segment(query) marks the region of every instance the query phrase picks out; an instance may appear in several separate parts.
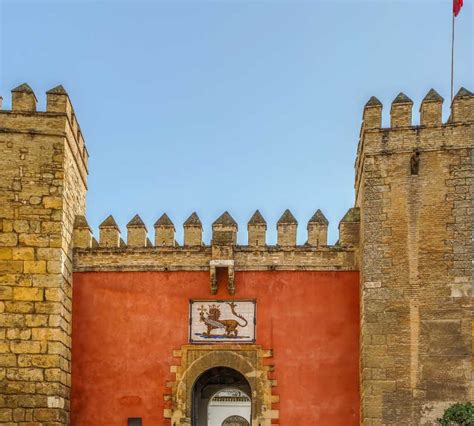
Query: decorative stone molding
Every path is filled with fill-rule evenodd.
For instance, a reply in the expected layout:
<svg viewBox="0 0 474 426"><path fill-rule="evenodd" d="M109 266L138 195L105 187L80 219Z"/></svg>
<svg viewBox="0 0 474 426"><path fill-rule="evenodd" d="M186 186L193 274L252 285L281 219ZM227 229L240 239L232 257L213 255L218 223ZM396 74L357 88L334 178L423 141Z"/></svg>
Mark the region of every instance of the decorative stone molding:
<svg viewBox="0 0 474 426"><path fill-rule="evenodd" d="M279 402L279 397L272 394L272 387L276 386L276 380L269 378L269 372L273 371L273 366L266 363L265 359L272 358L272 351L263 349L258 345L188 345L182 345L180 350L174 351L174 356L181 359L180 365L171 366L171 373L175 374L175 379L165 384L170 392L165 392L165 400L169 406L164 411L164 417L169 421L171 426L191 425L193 385L202 374L216 366L232 368L242 374L247 380L250 386L252 395L252 426L264 426L277 425L271 421L279 418L279 411L273 408L273 404Z"/></svg>

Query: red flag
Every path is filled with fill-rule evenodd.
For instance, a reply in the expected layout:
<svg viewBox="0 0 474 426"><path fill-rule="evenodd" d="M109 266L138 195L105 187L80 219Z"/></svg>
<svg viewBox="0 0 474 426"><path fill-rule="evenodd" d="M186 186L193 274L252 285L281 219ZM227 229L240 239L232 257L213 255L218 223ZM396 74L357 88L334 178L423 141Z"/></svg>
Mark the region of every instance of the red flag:
<svg viewBox="0 0 474 426"><path fill-rule="evenodd" d="M453 0L453 10L454 16L457 16L459 13L463 5L463 0Z"/></svg>

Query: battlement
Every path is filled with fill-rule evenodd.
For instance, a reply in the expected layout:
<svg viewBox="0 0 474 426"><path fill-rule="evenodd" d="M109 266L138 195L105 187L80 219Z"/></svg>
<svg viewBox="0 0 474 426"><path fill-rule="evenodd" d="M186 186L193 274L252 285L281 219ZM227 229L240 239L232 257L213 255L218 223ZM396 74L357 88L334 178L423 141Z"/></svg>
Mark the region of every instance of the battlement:
<svg viewBox="0 0 474 426"><path fill-rule="evenodd" d="M442 120L443 104L443 98L432 88L422 100L419 110L420 114L420 124L413 125L413 101L402 92L392 102L390 112L390 128L382 128L382 116L383 104L375 97L371 97L364 107L363 117L355 167L356 175L355 186L357 198L361 178L363 161L365 157L381 154L386 155L405 152L411 155L416 151L418 156L422 151L432 151L442 149L457 149L470 148L469 140L472 145L472 131L470 126L474 121L474 94L462 87L453 99L448 120L444 124Z"/></svg>
<svg viewBox="0 0 474 426"><path fill-rule="evenodd" d="M89 155L86 147L81 129L68 94L61 84L46 92L46 111L37 111L37 98L33 90L26 82L11 90L11 110L2 109L2 100L0 96L0 132L14 134L22 133L41 137L54 136L61 136L66 138L69 148L72 153L84 184L86 184L88 169L88 159Z"/></svg>
<svg viewBox="0 0 474 426"><path fill-rule="evenodd" d="M82 249L141 247L198 247L207 245L202 241L202 233L203 225L197 214L193 212L189 218L183 223L184 239L182 246L175 240L175 225L165 212L154 224L155 236L153 245L148 237L148 228L137 213L127 224L127 238L122 238L120 229L112 215L108 216L99 226L99 238L95 239L92 234L92 230L84 216L77 216L74 226L74 247ZM212 238L209 246L216 245L237 245L238 224L227 211L212 223ZM308 247L327 247L327 231L329 222L319 208L307 223L307 240L304 245ZM283 247L297 247L296 235L298 222L290 211L286 210L276 224L278 239L276 246ZM358 245L357 226L359 219L358 208L351 208L340 221L339 226L340 237L336 246ZM248 246L256 249L265 247L267 224L261 213L257 210L247 223L248 237ZM196 229L200 231L198 238L195 233ZM349 226L353 231L349 232ZM254 236L258 234L259 238Z"/></svg>
<svg viewBox="0 0 474 426"><path fill-rule="evenodd" d="M99 225L99 238L95 238L84 216L77 216L74 227L75 270L140 270L144 267L161 270L197 269L202 270L209 269L210 262L214 259L219 266L235 260L237 269L289 269L356 270L356 253L359 237L359 214L357 208L351 208L339 223L340 238L334 246L327 245L327 229L329 223L320 209L312 216L307 225L308 234L306 244L297 245L296 234L298 223L290 211L286 210L276 224L278 240L276 245L266 245L267 223L259 211L255 212L247 223L248 245L237 245L238 224L229 213L225 212L212 223L212 236L209 246L202 241L203 225L197 214L193 213L183 224L184 238L182 246L175 240L175 225L165 213L154 224L155 236L153 245L148 235L147 227L139 215L135 215L127 225L127 238L122 238L120 229L112 215L108 217Z"/></svg>

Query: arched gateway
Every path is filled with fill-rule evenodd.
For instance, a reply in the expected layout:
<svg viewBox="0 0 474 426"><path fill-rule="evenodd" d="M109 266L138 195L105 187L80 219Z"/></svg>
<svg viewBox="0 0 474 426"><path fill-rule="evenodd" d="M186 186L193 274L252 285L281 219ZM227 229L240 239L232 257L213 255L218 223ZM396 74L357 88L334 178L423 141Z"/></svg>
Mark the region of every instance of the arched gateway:
<svg viewBox="0 0 474 426"><path fill-rule="evenodd" d="M250 385L246 378L240 372L228 367L213 367L204 372L196 381L193 387L192 414L192 426L220 426L230 424L224 422L231 418L243 418L248 423L251 418L251 390Z"/></svg>
<svg viewBox="0 0 474 426"><path fill-rule="evenodd" d="M233 426L238 417L242 417L247 423L236 423L237 426L250 425L266 426L271 424L272 419L278 419L278 411L272 409L272 404L278 401L278 397L272 393L273 380L268 376L272 367L269 363L272 353L256 345L183 345L180 350L175 352L175 357L180 358L180 364L172 367L176 379L170 383L170 409L165 411L165 416L171 420L171 425L214 426Z"/></svg>

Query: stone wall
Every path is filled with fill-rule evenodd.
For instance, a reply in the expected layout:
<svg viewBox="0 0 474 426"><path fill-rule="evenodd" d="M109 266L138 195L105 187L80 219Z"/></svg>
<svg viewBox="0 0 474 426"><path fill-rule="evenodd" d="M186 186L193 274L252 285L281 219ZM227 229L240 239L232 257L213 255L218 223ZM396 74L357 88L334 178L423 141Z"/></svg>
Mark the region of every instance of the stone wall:
<svg viewBox="0 0 474 426"><path fill-rule="evenodd" d="M56 425L68 424L71 377L72 240L74 218L76 214L84 214L87 170L87 151L69 99L61 85L47 92L47 112L36 112L36 96L26 83L12 91L12 111L0 110L0 340L0 393L1 397L0 420L1 424Z"/></svg>
<svg viewBox="0 0 474 426"><path fill-rule="evenodd" d="M361 417L365 425L432 424L451 403L470 400L472 343L471 323L472 251L472 221L474 96L463 88L453 101L450 120L446 123L441 122L442 98L432 89L421 104L421 125L413 126L411 121L412 101L401 93L393 102L391 112L391 129L381 129L381 105L374 97L366 104L356 165L356 196L361 215L360 235L361 265Z"/></svg>
<svg viewBox="0 0 474 426"><path fill-rule="evenodd" d="M287 210L277 223L278 245L265 245L267 224L259 212L255 212L248 224L248 246L236 246L237 224L227 211L212 224L213 236L209 246L202 242L202 223L195 213L184 223L184 243L181 247L175 239L175 226L165 214L155 224L155 246L149 240L145 224L137 215L129 223L127 245L121 237L119 228L111 216L100 225L99 243L94 239L84 216L88 156L75 113L62 85L47 92L47 112L36 111L36 96L26 83L12 90L12 111L0 111L0 424L68 424L71 376L72 272L209 271L210 294L240 294L233 274L277 271L361 271L360 313L361 421L366 425L432 424L449 404L470 399L471 391L472 332L471 313L472 278L474 94L462 88L453 100L449 122L442 123L442 98L432 89L421 103L421 125L412 125L412 101L402 93L391 103L391 128L381 128L382 104L372 97L365 108L356 164L356 204L339 223L339 243L327 246L327 220L318 210L308 224L308 239L306 245L296 245L297 220ZM227 275L227 293L219 285L224 270Z"/></svg>

